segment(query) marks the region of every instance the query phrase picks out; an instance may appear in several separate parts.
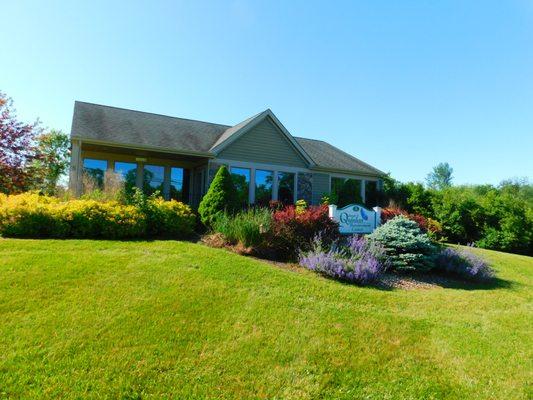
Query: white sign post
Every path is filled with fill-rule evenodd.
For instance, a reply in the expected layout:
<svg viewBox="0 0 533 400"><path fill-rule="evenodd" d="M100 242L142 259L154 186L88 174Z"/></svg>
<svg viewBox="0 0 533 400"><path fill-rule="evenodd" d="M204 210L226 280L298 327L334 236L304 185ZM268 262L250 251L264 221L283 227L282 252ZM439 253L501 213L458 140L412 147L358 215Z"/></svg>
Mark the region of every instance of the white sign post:
<svg viewBox="0 0 533 400"><path fill-rule="evenodd" d="M374 207L373 210L369 210L362 206L357 204L351 204L338 209L336 205L329 205L329 217L339 223L339 230L341 234L363 234L372 233L376 227L380 225L381 215L381 207Z"/></svg>

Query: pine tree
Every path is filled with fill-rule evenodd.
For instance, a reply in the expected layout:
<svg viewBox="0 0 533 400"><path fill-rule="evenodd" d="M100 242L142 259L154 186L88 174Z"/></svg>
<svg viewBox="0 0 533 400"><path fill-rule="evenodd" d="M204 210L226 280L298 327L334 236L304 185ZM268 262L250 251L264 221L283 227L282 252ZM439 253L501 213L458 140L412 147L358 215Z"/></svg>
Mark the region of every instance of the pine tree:
<svg viewBox="0 0 533 400"><path fill-rule="evenodd" d="M200 203L198 211L202 222L207 226L211 225L215 218L219 215L225 212L234 213L239 207L237 192L233 183L232 178L226 166L221 166L217 172L206 194Z"/></svg>

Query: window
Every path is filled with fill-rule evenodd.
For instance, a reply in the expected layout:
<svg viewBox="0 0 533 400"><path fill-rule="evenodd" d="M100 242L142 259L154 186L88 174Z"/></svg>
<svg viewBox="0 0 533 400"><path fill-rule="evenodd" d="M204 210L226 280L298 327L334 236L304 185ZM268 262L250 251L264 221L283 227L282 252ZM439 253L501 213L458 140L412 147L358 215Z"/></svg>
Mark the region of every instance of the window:
<svg viewBox="0 0 533 400"><path fill-rule="evenodd" d="M361 181L356 179L351 178L347 178L331 177L331 201L336 204L339 208L354 203L361 204L362 201L361 196Z"/></svg>
<svg viewBox="0 0 533 400"><path fill-rule="evenodd" d="M83 169L84 175L88 177L93 180L98 187L102 188L104 184L104 179L108 164L106 160L89 159L87 158L83 160Z"/></svg>
<svg viewBox="0 0 533 400"><path fill-rule="evenodd" d="M121 176L125 184L125 188L127 192L131 192L132 188L136 186L137 170L137 163L119 162L115 162L115 166L114 171Z"/></svg>
<svg viewBox="0 0 533 400"><path fill-rule="evenodd" d="M232 179L236 189L238 199L241 205L244 206L248 205L249 199L250 170L246 168L241 168L231 167L231 173Z"/></svg>
<svg viewBox="0 0 533 400"><path fill-rule="evenodd" d="M272 199L273 173L272 171L260 170L255 170L255 203L261 206L267 206Z"/></svg>
<svg viewBox="0 0 533 400"><path fill-rule="evenodd" d="M379 197L377 182L378 181L366 181L365 184L365 204L369 209L378 205Z"/></svg>
<svg viewBox="0 0 533 400"><path fill-rule="evenodd" d="M278 200L284 204L294 204L294 192L295 174L286 172L278 172Z"/></svg>
<svg viewBox="0 0 533 400"><path fill-rule="evenodd" d="M182 168L174 167L171 168L170 181L170 199L173 199L184 202L188 203L189 189L189 171Z"/></svg>
<svg viewBox="0 0 533 400"><path fill-rule="evenodd" d="M163 195L164 187L164 166L148 165L144 165L143 174L143 190L145 194L150 195L159 190L161 196Z"/></svg>

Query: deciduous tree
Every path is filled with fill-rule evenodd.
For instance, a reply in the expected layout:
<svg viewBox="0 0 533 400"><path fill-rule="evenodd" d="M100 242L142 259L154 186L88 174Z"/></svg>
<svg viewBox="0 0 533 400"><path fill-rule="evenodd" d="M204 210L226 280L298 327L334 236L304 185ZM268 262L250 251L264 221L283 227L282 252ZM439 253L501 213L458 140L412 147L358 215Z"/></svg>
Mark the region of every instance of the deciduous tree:
<svg viewBox="0 0 533 400"><path fill-rule="evenodd" d="M0 192L9 193L20 192L26 190L30 181L28 166L36 157L36 137L40 132L39 121L29 124L19 121L14 110L12 100L0 91Z"/></svg>
<svg viewBox="0 0 533 400"><path fill-rule="evenodd" d="M453 177L453 168L446 162L439 164L433 168L432 172L427 175L426 181L429 188L436 189L440 190L451 186Z"/></svg>

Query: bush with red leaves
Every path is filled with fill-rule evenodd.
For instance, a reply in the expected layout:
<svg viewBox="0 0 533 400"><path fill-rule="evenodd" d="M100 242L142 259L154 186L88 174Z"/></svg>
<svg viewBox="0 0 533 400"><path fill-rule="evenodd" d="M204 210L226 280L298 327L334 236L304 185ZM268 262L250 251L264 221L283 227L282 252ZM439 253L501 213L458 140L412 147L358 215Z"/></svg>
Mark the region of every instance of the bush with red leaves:
<svg viewBox="0 0 533 400"><path fill-rule="evenodd" d="M422 231L430 234L434 238L438 238L442 232L442 228L440 224L436 221L425 217L419 214L411 214L406 211L399 208L384 208L381 212L381 218L382 224L393 218L399 215L402 215L411 220L417 223Z"/></svg>
<svg viewBox="0 0 533 400"><path fill-rule="evenodd" d="M339 231L337 223L329 218L327 206L311 206L303 211L297 212L296 207L291 205L283 208L274 212L272 218L272 225L270 231L269 245L279 259L296 259L300 251L306 251L310 250L312 241L315 236L320 233L323 241L328 242L332 242L340 237Z"/></svg>

